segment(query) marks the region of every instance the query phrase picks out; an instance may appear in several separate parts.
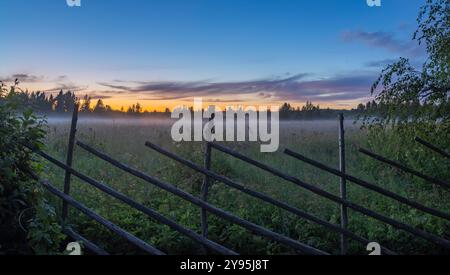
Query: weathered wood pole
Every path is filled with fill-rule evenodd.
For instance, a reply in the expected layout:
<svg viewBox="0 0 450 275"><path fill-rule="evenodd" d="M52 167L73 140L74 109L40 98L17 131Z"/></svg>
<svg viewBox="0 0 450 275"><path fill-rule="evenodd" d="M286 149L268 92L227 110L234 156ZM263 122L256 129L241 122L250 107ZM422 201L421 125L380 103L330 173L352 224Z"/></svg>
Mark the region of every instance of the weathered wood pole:
<svg viewBox="0 0 450 275"><path fill-rule="evenodd" d="M69 138L67 154L66 164L68 167L72 167L73 159L73 155L75 143L77 127L78 117L79 104L76 104L73 111L70 131ZM69 195L70 195L70 190L71 174L70 172L66 170L65 172L64 185L64 194ZM63 201L62 214L62 221L64 222L66 219L68 215L68 203L65 201Z"/></svg>
<svg viewBox="0 0 450 275"><path fill-rule="evenodd" d="M344 119L344 115L340 113L339 118L339 160L340 172L345 175L346 171L345 146L345 138ZM346 206L342 204L341 207L341 227L346 230L348 226L348 211ZM347 200L347 196L346 179L344 175L340 179L340 195L343 200ZM348 248L348 241L347 237L343 234L341 234L341 254L346 256Z"/></svg>
<svg viewBox="0 0 450 275"><path fill-rule="evenodd" d="M204 168L208 170L212 169L211 168L211 156L212 150L211 146L209 142L205 142L204 153ZM201 197L204 202L207 202L210 182L210 177L207 175L204 176L203 184L201 190ZM206 238L208 238L207 212L205 208L201 208L201 217L202 235ZM209 121L213 120L215 116L213 114L210 119ZM215 129L213 129L215 128L211 129L211 133L214 133Z"/></svg>
<svg viewBox="0 0 450 275"><path fill-rule="evenodd" d="M211 166L211 146L207 141L205 144L204 161L204 165L205 169L210 170ZM202 187L201 192L201 197L203 201L207 202L208 198L208 194L209 190L210 180L209 176L205 175L204 178ZM202 235L206 238L208 238L208 230L207 217L207 213L206 209L202 208L201 211L201 217Z"/></svg>

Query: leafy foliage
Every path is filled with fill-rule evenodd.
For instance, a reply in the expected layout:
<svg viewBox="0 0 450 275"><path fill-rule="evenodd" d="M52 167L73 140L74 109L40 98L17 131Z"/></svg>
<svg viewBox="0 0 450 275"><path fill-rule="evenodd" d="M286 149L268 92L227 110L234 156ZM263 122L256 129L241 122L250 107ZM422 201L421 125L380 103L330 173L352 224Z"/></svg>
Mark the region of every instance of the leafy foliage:
<svg viewBox="0 0 450 275"><path fill-rule="evenodd" d="M434 122L448 121L450 113L449 97L450 83L450 2L446 0L428 0L426 5L421 8L418 18L419 26L413 37L420 45L425 44L428 56L421 69L416 69L409 59L402 58L397 62L388 66L382 72L379 78L372 86L372 95L378 92L377 97L377 102L385 107L380 120L384 124L394 122L414 122L419 121Z"/></svg>
<svg viewBox="0 0 450 275"><path fill-rule="evenodd" d="M413 37L420 45L424 45L427 53L426 59L420 69L411 64L415 63L406 58L402 58L397 62L386 67L372 87L372 94L376 94L377 112L369 110L365 115L364 121L369 130L368 134L369 144L374 150L420 171L426 172L431 175L446 178L450 177L448 160L438 158L428 150L423 148L414 142L414 137L418 136L444 149L450 148L450 105L449 101L450 79L450 2L446 0L427 0L426 4L421 8L418 18L418 28ZM371 170L377 170L376 163Z"/></svg>
<svg viewBox="0 0 450 275"><path fill-rule="evenodd" d="M9 93L2 82L0 97L0 253L26 254L31 253L47 254L59 250L59 243L63 238L53 208L46 202L42 188L34 181L26 171L40 171L40 164L33 160L31 153L20 144L27 144L40 148L46 132L42 128L45 123L43 119L36 117L30 109L23 110L20 99L21 92L16 92L19 88L12 86ZM23 112L19 115L19 110Z"/></svg>

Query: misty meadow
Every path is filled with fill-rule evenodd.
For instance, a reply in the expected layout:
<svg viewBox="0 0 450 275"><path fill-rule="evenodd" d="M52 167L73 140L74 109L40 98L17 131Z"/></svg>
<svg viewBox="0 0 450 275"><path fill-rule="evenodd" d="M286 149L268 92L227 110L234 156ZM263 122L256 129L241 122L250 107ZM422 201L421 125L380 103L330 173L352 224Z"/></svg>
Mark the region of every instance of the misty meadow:
<svg viewBox="0 0 450 275"><path fill-rule="evenodd" d="M0 255L182 255L192 267L205 266L211 271L217 263L195 261L199 255L260 255L266 257L280 255L448 255L450 250L450 62L450 2L446 0L349 1L223 1L219 0L121 1L32 1L0 1L2 38L0 45ZM247 263L241 256L242 270Z"/></svg>

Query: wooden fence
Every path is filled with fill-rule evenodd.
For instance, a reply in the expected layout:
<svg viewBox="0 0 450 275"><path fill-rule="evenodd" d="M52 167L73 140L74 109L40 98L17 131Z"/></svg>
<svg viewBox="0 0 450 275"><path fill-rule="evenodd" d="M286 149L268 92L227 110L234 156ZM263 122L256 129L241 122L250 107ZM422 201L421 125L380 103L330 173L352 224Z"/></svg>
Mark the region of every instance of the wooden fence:
<svg viewBox="0 0 450 275"><path fill-rule="evenodd" d="M450 221L450 215L446 213L426 206L361 179L346 173L345 154L345 146L344 117L340 114L339 121L339 150L340 168L336 169L311 159L297 152L287 149L283 152L287 155L339 177L340 181L340 197L315 186L217 143L205 143L204 165L201 166L161 147L151 142L146 142L145 146L203 175L204 179L201 192L201 198L196 197L174 186L116 160L105 153L81 141L76 139L78 116L78 105L73 112L69 139L66 163L60 161L40 150L24 145L37 154L65 171L64 190L60 191L46 180L39 180L47 190L63 201L62 214L62 223L65 233L75 240L83 242L86 248L96 254L104 255L108 254L105 250L65 225L68 214L68 206L73 207L147 253L155 255L164 255L162 251L128 232L94 212L70 196L71 178L73 176L91 185L104 193L145 214L150 218L169 227L194 241L203 247L205 253L209 252L227 255L237 255L238 253L208 238L208 230L207 215L211 214L229 222L240 226L256 234L289 247L302 254L327 255L328 253L248 221L208 203L208 192L210 184L215 181L291 213L302 219L315 223L341 235L340 243L341 254L347 254L348 244L349 239L354 240L364 245L368 245L371 241L348 230L348 209L352 210L406 232L417 237L422 238L450 250L450 240L411 226L352 202L348 200L346 188L348 183L355 184L425 213ZM201 212L201 234L162 215L153 209L145 206L104 184L72 168L74 147L78 146L83 150L129 174L185 200L199 207ZM337 225L324 220L293 206L247 187L236 181L219 174L211 170L211 150L217 150L250 165L254 166L284 180L338 204L341 209L341 224ZM360 149L360 152L379 161L425 180L442 188L449 189L450 183L432 177L364 149ZM415 138L417 142L433 151L438 153L445 157L450 158L449 154L443 150L419 138ZM381 253L393 255L398 253L381 245Z"/></svg>

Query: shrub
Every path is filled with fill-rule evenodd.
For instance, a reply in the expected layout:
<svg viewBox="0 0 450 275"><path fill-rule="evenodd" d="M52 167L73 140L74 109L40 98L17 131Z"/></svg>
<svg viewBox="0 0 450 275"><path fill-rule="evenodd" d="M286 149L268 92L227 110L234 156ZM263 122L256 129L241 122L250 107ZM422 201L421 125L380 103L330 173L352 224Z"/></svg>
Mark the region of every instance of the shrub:
<svg viewBox="0 0 450 275"><path fill-rule="evenodd" d="M34 159L31 152L23 147L25 143L38 148L42 147L42 140L46 134L43 128L45 120L34 115L33 112L20 104L20 92L16 92L18 88L14 86L8 91L2 84L0 94L0 254L51 254L60 250L60 243L64 236L57 222L55 211L45 200L43 188L33 179L27 171L39 172L41 166L39 162Z"/></svg>

